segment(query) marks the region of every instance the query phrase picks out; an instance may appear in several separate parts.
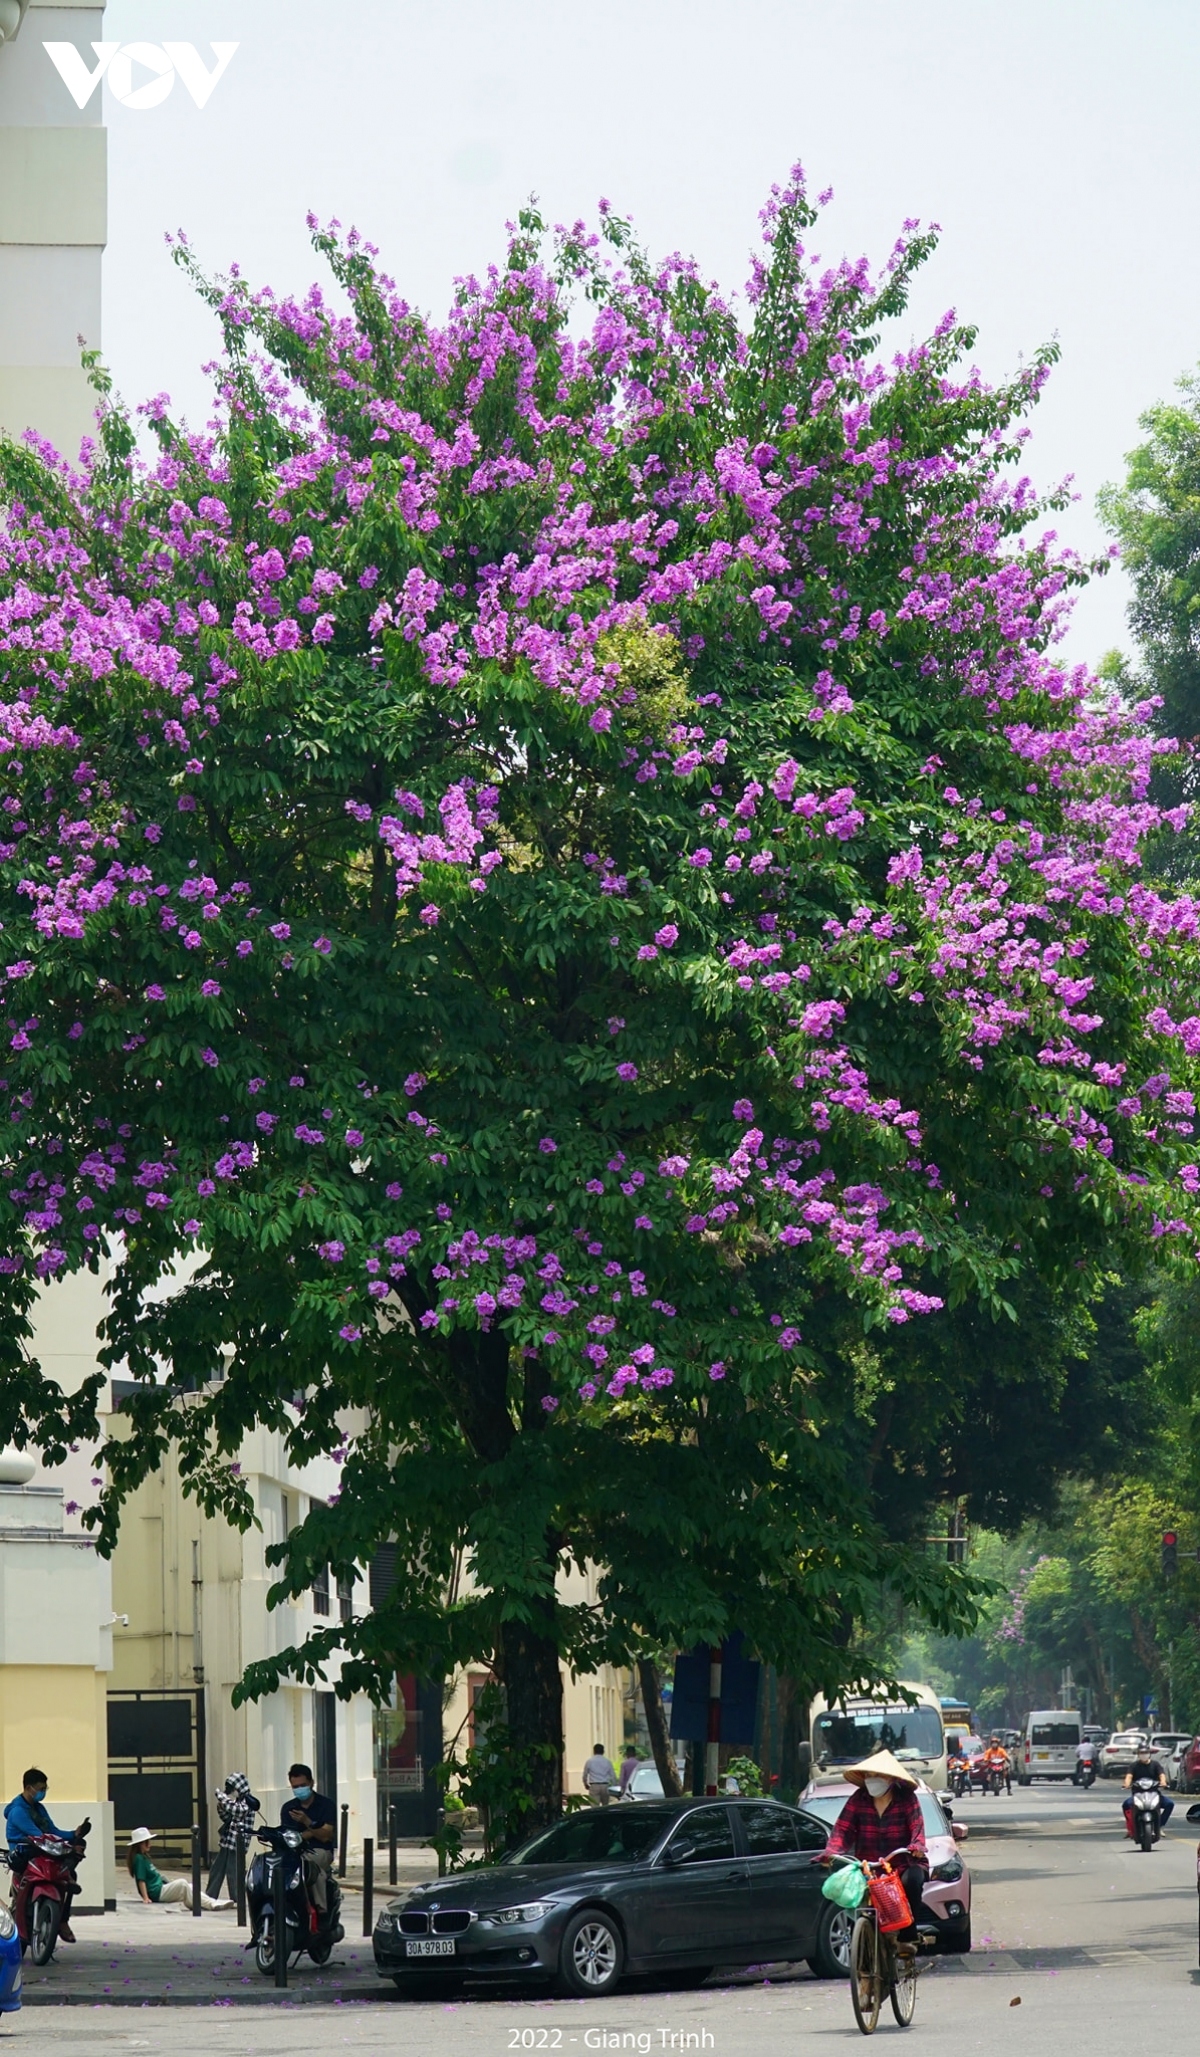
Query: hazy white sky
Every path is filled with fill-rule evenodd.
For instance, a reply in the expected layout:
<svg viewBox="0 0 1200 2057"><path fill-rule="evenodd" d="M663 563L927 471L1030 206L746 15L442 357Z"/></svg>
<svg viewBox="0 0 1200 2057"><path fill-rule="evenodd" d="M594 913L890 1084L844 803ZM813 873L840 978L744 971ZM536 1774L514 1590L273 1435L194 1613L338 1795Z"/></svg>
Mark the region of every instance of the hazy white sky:
<svg viewBox="0 0 1200 2057"><path fill-rule="evenodd" d="M199 369L214 335L163 251L163 232L181 226L214 269L236 259L253 278L293 290L317 274L303 222L309 208L363 229L410 300L440 314L456 272L479 269L501 251L504 219L534 190L553 220L591 213L601 194L634 218L652 252L684 248L727 287L741 284L765 191L799 157L814 189L834 187L822 254L885 256L904 217L940 222L944 238L912 310L914 334L951 306L980 326L978 362L993 377L1056 334L1064 357L1037 415L1029 466L1040 484L1073 473L1080 500L1058 527L1080 550L1100 547L1093 497L1137 438L1137 415L1200 358L1200 284L1195 225L1200 216L1200 9L1187 0L578 0L109 0L103 33L109 40L189 41L238 40L240 48L204 110L178 84L160 108L136 113L107 98L111 174L104 347L129 400L166 388L195 419L206 411ZM1080 602L1069 652L1090 659L1125 638L1120 574L1095 585Z"/></svg>

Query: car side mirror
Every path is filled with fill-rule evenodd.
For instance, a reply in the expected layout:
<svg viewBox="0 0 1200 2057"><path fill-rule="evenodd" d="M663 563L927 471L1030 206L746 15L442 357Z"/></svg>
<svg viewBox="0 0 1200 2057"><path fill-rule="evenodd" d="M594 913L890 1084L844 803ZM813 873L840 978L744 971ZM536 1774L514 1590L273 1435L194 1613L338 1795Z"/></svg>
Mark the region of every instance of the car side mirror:
<svg viewBox="0 0 1200 2057"><path fill-rule="evenodd" d="M953 1819L953 1813L954 1795L948 1791L936 1795L943 1812L948 1819Z"/></svg>
<svg viewBox="0 0 1200 2057"><path fill-rule="evenodd" d="M969 1828L965 1823L951 1822L951 1833L955 1843L965 1842L969 1834Z"/></svg>
<svg viewBox="0 0 1200 2057"><path fill-rule="evenodd" d="M676 1842L669 1845L663 1854L663 1864L674 1869L689 1860L694 1852L693 1844Z"/></svg>
<svg viewBox="0 0 1200 2057"><path fill-rule="evenodd" d="M1196 1803L1187 1810L1186 1818L1189 1823L1200 1824L1200 1803Z"/></svg>

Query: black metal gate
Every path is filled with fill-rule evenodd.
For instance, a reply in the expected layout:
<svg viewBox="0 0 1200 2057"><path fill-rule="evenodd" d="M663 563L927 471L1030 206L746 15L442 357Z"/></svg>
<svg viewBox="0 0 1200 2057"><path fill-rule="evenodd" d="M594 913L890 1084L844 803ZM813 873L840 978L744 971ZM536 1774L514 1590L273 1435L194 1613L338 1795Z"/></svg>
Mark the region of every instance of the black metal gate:
<svg viewBox="0 0 1200 2057"><path fill-rule="evenodd" d="M207 1777L204 1690L111 1690L107 1696L109 1796L114 1805L114 1827L119 1842L140 1825L155 1832L157 1852L167 1859L190 1857L192 1825L200 1824L203 1859L207 1862Z"/></svg>

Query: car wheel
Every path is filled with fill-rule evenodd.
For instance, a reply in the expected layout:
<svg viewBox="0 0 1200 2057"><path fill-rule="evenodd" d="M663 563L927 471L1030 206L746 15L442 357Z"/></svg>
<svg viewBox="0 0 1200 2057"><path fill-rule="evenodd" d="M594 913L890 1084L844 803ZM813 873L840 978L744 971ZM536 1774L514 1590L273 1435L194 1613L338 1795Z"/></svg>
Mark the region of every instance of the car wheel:
<svg viewBox="0 0 1200 2057"><path fill-rule="evenodd" d="M560 1991L575 1997L602 1997L611 1993L620 1979L624 1956L623 1941L614 1919L601 1908L585 1908L567 1923L561 1943L558 1983Z"/></svg>
<svg viewBox="0 0 1200 2057"><path fill-rule="evenodd" d="M972 1944L971 1924L969 1917L962 1930L944 1935L941 1940L941 1954L959 1954L971 1952Z"/></svg>
<svg viewBox="0 0 1200 2057"><path fill-rule="evenodd" d="M819 1926L816 1951L807 1961L815 1976L830 1978L845 1978L849 1976L853 1914L827 1902Z"/></svg>

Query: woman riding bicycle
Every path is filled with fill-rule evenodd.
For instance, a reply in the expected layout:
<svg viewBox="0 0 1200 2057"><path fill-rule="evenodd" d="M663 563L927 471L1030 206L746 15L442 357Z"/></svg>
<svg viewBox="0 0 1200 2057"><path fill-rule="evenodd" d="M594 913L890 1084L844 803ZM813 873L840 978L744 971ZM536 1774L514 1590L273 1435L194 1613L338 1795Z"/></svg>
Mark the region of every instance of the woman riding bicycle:
<svg viewBox="0 0 1200 2057"><path fill-rule="evenodd" d="M844 1773L846 1780L857 1788L847 1800L834 1825L823 1856L826 1862L842 1855L875 1863L903 1849L909 1861L897 1866L913 1918L913 1925L896 1936L896 1947L903 1956L916 1955L916 1925L921 1918L923 1881L929 1870L925 1831L916 1779L890 1751L882 1750Z"/></svg>

